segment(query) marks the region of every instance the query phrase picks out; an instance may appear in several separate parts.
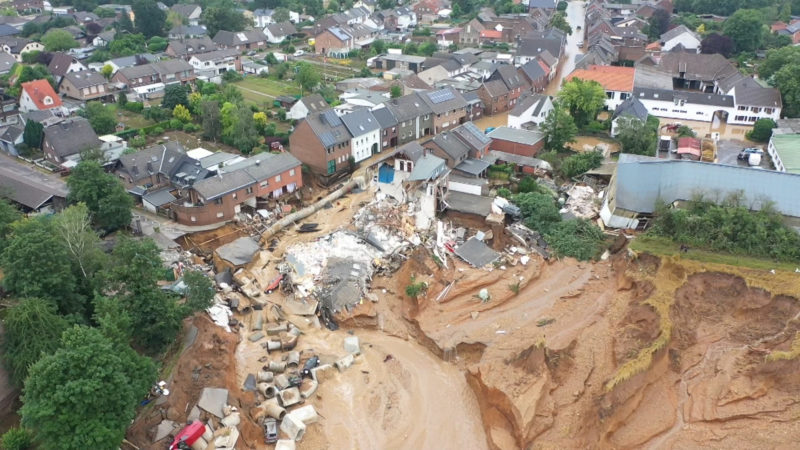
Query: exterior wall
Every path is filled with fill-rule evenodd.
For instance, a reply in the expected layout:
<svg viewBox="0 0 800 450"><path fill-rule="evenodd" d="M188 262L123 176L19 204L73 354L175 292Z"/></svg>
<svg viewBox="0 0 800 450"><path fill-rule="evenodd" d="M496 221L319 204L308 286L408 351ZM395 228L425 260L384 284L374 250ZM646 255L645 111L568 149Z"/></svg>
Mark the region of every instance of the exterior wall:
<svg viewBox="0 0 800 450"><path fill-rule="evenodd" d="M302 162L310 167L315 173L324 174L329 174L329 161L334 161L336 172L347 168L347 160L351 155L351 151L349 142L340 146L338 144L330 153L322 145L307 122L303 121L297 126L295 130L290 136L290 152Z"/></svg>
<svg viewBox="0 0 800 450"><path fill-rule="evenodd" d="M479 105L468 105L465 113L465 117L466 121L473 121L477 120L483 116L483 108Z"/></svg>
<svg viewBox="0 0 800 450"><path fill-rule="evenodd" d="M286 115L287 119L298 120L305 118L308 114L308 109L302 101L298 101L290 108Z"/></svg>
<svg viewBox="0 0 800 450"><path fill-rule="evenodd" d="M424 136L435 134L433 128L433 121L432 114L429 114L417 117L413 119L398 123L398 145L402 145L409 142L420 138Z"/></svg>
<svg viewBox="0 0 800 450"><path fill-rule="evenodd" d="M754 107L742 105L736 105L736 107L730 111L727 123L734 124L749 125L753 125L756 120L763 118L768 118L777 121L780 117L781 108L774 108Z"/></svg>
<svg viewBox="0 0 800 450"><path fill-rule="evenodd" d="M336 50L344 48L350 48L352 47L350 42L342 42L327 30L315 37L315 52L318 54L326 54L330 50Z"/></svg>
<svg viewBox="0 0 800 450"><path fill-rule="evenodd" d="M372 156L373 144L379 153L381 149L380 136L380 130L373 130L375 131L353 138L351 141L351 147L352 155L356 162L362 161Z"/></svg>
<svg viewBox="0 0 800 450"><path fill-rule="evenodd" d="M398 132L398 126L393 127L380 130L381 136L381 147L384 149L391 147L396 146L397 142Z"/></svg>
<svg viewBox="0 0 800 450"><path fill-rule="evenodd" d="M605 105L609 111L614 111L618 106L624 102L624 100L631 96L633 94L630 92L614 91L610 91L606 91L606 98ZM691 120L696 120L695 118Z"/></svg>
<svg viewBox="0 0 800 450"><path fill-rule="evenodd" d="M207 225L232 220L237 212L240 210L240 205L249 199L255 197L252 186L250 186L225 195L218 200L213 200L203 205L197 206L187 206L175 204L170 205L170 209L174 212L174 219L181 224L192 225Z"/></svg>
<svg viewBox="0 0 800 450"><path fill-rule="evenodd" d="M771 137L767 147L767 152L771 158L776 170L782 172L786 172L785 166L782 161L779 155L775 146L772 138Z"/></svg>
<svg viewBox="0 0 800 450"><path fill-rule="evenodd" d="M80 100L89 100L102 97L108 94L108 93L104 85L96 85L81 89L76 89L69 80L65 79L64 78L59 89L59 93L68 97Z"/></svg>
<svg viewBox="0 0 800 450"><path fill-rule="evenodd" d="M449 111L443 114L435 114L433 117L433 134L438 134L442 132L458 126L466 115L465 109L460 109Z"/></svg>
<svg viewBox="0 0 800 450"><path fill-rule="evenodd" d="M675 105L673 101L662 101L639 98L650 114L658 117L687 120L691 120L711 122L716 111L723 111L730 112L729 108L717 106L690 104L686 104L682 106ZM729 113L729 120L732 116Z"/></svg>
<svg viewBox="0 0 800 450"><path fill-rule="evenodd" d="M679 44L683 45L684 48L689 49L696 49L699 53L700 46L700 42L695 37L688 33L684 33L670 40L665 42L662 46L662 51L669 51L675 47Z"/></svg>
<svg viewBox="0 0 800 450"><path fill-rule="evenodd" d="M544 148L544 138L532 144L523 144L500 139L493 139L490 147L494 150L502 151L502 152L524 156L531 157L535 157L536 154Z"/></svg>
<svg viewBox="0 0 800 450"><path fill-rule="evenodd" d="M269 179L258 182L255 186L255 196L260 198L273 197L279 196L288 193L293 192L303 186L301 165L285 171L278 175L270 177Z"/></svg>
<svg viewBox="0 0 800 450"><path fill-rule="evenodd" d="M482 186L473 184L457 182L458 181L448 180L448 189L456 192L460 192L479 196L482 195Z"/></svg>
<svg viewBox="0 0 800 450"><path fill-rule="evenodd" d="M509 107L509 97L507 93L497 97L491 97L485 87L481 86L478 91L478 96L483 101L485 114L492 115L503 112L508 111Z"/></svg>

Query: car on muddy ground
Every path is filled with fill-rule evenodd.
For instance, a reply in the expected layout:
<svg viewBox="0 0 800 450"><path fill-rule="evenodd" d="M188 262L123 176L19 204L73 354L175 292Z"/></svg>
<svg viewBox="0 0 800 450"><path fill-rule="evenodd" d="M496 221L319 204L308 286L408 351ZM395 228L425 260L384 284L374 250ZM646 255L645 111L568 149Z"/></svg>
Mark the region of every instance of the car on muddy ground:
<svg viewBox="0 0 800 450"><path fill-rule="evenodd" d="M268 417L264 419L264 423L265 443L270 444L276 443L278 439L278 427L277 420L272 417Z"/></svg>

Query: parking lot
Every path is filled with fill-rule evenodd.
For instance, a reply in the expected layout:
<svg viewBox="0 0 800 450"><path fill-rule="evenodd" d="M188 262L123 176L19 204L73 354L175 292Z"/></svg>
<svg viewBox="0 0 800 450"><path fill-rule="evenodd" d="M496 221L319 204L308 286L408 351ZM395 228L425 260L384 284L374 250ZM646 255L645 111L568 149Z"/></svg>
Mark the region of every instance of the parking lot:
<svg viewBox="0 0 800 450"><path fill-rule="evenodd" d="M739 160L738 157L742 150L749 147L754 147L764 149L765 145L759 145L735 139L721 139L717 144L717 164L735 165L745 167L749 166L747 160ZM675 149L675 143L673 140L671 152L658 152L658 158L673 159L679 158L678 153L673 153ZM768 154L764 151L761 162L759 166L764 169L774 169Z"/></svg>

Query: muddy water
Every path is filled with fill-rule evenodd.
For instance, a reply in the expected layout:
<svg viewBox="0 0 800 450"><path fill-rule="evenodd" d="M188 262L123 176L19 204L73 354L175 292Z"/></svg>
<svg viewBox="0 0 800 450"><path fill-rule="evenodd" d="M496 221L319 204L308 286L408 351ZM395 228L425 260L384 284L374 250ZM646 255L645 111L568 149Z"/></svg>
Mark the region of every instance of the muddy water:
<svg viewBox="0 0 800 450"><path fill-rule="evenodd" d="M585 18L585 7L586 3L582 1L569 1L566 12L566 18L573 30L572 34L567 37L567 43L565 49L565 58L561 64L558 72L545 91L546 95L556 95L562 83L562 80L574 70L575 66L576 56L585 52L580 46L583 42L584 38ZM580 30L576 29L579 27L583 28Z"/></svg>

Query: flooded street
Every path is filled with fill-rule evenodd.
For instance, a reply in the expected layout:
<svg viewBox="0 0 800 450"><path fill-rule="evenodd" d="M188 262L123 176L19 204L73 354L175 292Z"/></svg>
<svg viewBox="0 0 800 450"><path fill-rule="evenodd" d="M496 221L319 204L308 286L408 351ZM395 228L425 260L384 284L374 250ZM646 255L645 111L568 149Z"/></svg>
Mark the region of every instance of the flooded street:
<svg viewBox="0 0 800 450"><path fill-rule="evenodd" d="M568 22L572 28L572 34L567 36L567 43L565 49L565 56L562 60L559 70L556 76L548 86L544 93L548 95L556 95L561 85L563 79L573 71L575 67L575 62L577 55L584 53L582 48L580 47L584 40L585 10L586 3L582 1L569 1L566 12L566 17ZM577 27L581 27L580 31Z"/></svg>

